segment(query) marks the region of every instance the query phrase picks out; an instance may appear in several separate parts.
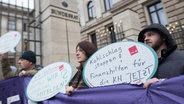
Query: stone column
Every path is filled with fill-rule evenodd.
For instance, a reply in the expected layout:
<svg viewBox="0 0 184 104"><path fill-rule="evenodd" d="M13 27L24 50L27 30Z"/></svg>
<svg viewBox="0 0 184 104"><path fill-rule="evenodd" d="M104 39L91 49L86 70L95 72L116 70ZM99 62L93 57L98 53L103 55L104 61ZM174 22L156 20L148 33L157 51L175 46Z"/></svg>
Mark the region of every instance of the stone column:
<svg viewBox="0 0 184 104"><path fill-rule="evenodd" d="M43 43L42 42L43 52L43 65L45 66L52 63L59 61L64 61L69 62L75 66L77 65L75 54L75 48L77 44L80 40L80 33L79 18L77 12L77 1L73 0L40 0L40 9L41 21L42 25L41 27ZM37 15L39 15L38 10L39 10L39 6L38 4L36 8L37 12Z"/></svg>

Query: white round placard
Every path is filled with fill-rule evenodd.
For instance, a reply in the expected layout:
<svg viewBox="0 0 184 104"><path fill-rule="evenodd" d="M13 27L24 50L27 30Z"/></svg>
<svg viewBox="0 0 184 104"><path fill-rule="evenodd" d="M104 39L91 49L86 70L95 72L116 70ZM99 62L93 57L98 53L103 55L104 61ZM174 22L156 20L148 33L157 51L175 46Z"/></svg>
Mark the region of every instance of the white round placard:
<svg viewBox="0 0 184 104"><path fill-rule="evenodd" d="M0 53L2 54L8 52L8 51L15 52L15 49L14 49L17 45L19 42L21 38L21 34L19 32L15 31L11 31L5 34L0 37Z"/></svg>
<svg viewBox="0 0 184 104"><path fill-rule="evenodd" d="M65 93L65 88L67 84L68 84L71 79L73 71L73 69L71 65L69 63L65 62L57 62L52 64L51 64L47 66L42 69L36 74L33 77L29 83L26 90L26 94L27 98L35 102L42 101L46 100L54 96L58 93L61 92L61 93Z"/></svg>
<svg viewBox="0 0 184 104"><path fill-rule="evenodd" d="M148 79L152 77L156 71L158 64L158 58L155 52L152 48L148 46L143 43L130 41L122 41L124 42L120 42L114 43L100 49L91 56L86 63L84 67L83 73L83 77L86 84L90 87L104 86L124 83L137 84L143 83Z"/></svg>

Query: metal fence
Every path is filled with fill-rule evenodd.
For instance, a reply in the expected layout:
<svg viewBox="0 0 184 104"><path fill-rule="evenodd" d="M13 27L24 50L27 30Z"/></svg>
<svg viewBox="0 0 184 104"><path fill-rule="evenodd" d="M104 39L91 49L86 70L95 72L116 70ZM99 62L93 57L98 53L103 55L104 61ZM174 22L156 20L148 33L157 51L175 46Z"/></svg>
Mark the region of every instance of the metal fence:
<svg viewBox="0 0 184 104"><path fill-rule="evenodd" d="M126 38L124 33L122 25L118 25L117 27L116 24L114 28L114 26L106 27L107 28L103 31L98 32L97 34L101 34L97 36L98 39L97 43L98 41L98 48L101 48L109 44L114 43L120 41L121 41L125 38Z"/></svg>
<svg viewBox="0 0 184 104"><path fill-rule="evenodd" d="M99 35L97 36L98 40L97 42L98 44L98 48L101 48L112 43L124 40L125 38L126 40L126 37L124 33L123 28L120 24L119 26L115 26L115 28L112 26L103 31L101 31L97 33ZM176 42L177 45L179 50L180 50L184 51L184 24L182 24L181 20L178 20L177 22L169 24L166 26L168 30L169 30L172 37Z"/></svg>
<svg viewBox="0 0 184 104"><path fill-rule="evenodd" d="M171 34L173 39L175 40L179 50L180 50L184 51L184 24L182 24L181 20L178 20L178 21L174 23L168 24L167 28L170 32L170 34Z"/></svg>
<svg viewBox="0 0 184 104"><path fill-rule="evenodd" d="M42 44L41 37L41 26L39 20L40 20L38 15L36 18L35 13L35 9L33 8L29 8L30 4L29 3L33 0L22 0L22 2L22 6L20 0L0 0L0 35L10 31L16 31L20 32L22 36L21 40L21 44L18 51L20 53L9 53L8 56L12 62L13 65L16 65L16 61L20 54L25 51L27 50L31 50L35 52L37 57L37 64L42 65L42 47L41 42ZM26 1L26 5L27 6L23 5Z"/></svg>

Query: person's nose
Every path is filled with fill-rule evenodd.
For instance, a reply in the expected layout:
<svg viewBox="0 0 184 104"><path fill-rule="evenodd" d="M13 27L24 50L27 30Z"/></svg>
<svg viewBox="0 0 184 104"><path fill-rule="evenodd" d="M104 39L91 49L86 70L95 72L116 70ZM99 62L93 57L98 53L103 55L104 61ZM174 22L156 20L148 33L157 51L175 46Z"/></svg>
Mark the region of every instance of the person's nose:
<svg viewBox="0 0 184 104"><path fill-rule="evenodd" d="M79 54L79 51L76 51L76 56L80 55Z"/></svg>
<svg viewBox="0 0 184 104"><path fill-rule="evenodd" d="M146 36L144 37L144 41L146 41L150 38L147 36Z"/></svg>
<svg viewBox="0 0 184 104"><path fill-rule="evenodd" d="M18 64L21 64L21 61L19 59Z"/></svg>
<svg viewBox="0 0 184 104"><path fill-rule="evenodd" d="M148 39L146 38L148 37L144 36L144 40Z"/></svg>

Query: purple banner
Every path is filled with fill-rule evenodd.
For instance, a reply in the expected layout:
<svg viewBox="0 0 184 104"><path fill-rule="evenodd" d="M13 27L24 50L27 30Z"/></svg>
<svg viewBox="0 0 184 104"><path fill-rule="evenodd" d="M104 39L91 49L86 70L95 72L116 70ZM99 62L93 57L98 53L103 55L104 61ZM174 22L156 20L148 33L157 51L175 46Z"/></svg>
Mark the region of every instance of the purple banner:
<svg viewBox="0 0 184 104"><path fill-rule="evenodd" d="M92 88L81 90L76 91L70 96L59 94L52 98L48 100L43 102L43 104L184 104L184 76L180 76L180 77L171 78L164 81L153 84L147 89L146 89L141 86L125 84L103 87Z"/></svg>
<svg viewBox="0 0 184 104"><path fill-rule="evenodd" d="M65 95L60 93L48 100L39 103L46 104L183 104L184 102L184 76L180 76L173 78L169 79L153 84L147 89L146 89L141 86L125 84L116 85L112 86L100 87L85 89L76 91L70 96ZM28 102L26 97L25 96L25 88L30 79L31 78L25 77L14 77L6 80L0 81L0 104L27 104Z"/></svg>
<svg viewBox="0 0 184 104"><path fill-rule="evenodd" d="M30 79L29 77L14 77L4 80L0 81L0 104L27 104L27 102L28 102L26 97L25 94L25 88Z"/></svg>

